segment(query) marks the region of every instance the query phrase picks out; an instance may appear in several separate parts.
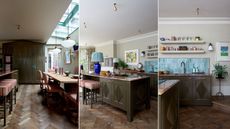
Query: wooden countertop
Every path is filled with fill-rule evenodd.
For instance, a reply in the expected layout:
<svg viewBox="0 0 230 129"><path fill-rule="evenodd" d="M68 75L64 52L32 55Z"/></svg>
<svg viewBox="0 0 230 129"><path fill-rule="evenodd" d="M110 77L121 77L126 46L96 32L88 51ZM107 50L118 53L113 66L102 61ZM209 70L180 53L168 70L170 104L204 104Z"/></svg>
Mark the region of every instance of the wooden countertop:
<svg viewBox="0 0 230 129"><path fill-rule="evenodd" d="M176 76L181 77L179 76L183 77L185 76L192 77L198 77L211 76L210 74L194 74L190 73L186 74L182 74L178 73L179 74L175 74L171 73L173 74L159 74L159 77L167 77L174 76L175 77Z"/></svg>
<svg viewBox="0 0 230 129"><path fill-rule="evenodd" d="M176 84L180 81L178 80L166 80L166 81L160 84L159 83L158 90L158 95L163 95L165 93Z"/></svg>
<svg viewBox="0 0 230 129"><path fill-rule="evenodd" d="M44 73L46 74L56 80L57 80L62 83L78 83L78 79L73 79L68 76L58 74L54 73L46 72Z"/></svg>
<svg viewBox="0 0 230 129"><path fill-rule="evenodd" d="M0 73L0 77L10 74L17 72L19 70L13 70L11 71L1 71Z"/></svg>
<svg viewBox="0 0 230 129"><path fill-rule="evenodd" d="M91 74L85 73L82 75L97 77L109 79L119 80L128 81L133 81L142 79L149 78L149 76L141 75L136 75L122 76L103 76L95 74Z"/></svg>

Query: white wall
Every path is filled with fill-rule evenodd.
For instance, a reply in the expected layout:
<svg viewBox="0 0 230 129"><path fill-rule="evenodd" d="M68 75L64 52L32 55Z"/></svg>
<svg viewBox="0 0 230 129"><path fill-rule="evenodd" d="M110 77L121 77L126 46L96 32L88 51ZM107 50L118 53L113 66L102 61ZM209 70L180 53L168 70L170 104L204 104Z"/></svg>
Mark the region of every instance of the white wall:
<svg viewBox="0 0 230 129"><path fill-rule="evenodd" d="M111 41L104 42L97 45L96 44L95 50L98 52L103 52L103 56L106 57L115 57L115 50L116 52L115 47L115 41L113 40L109 40Z"/></svg>
<svg viewBox="0 0 230 129"><path fill-rule="evenodd" d="M210 58L210 73L212 72L213 68L213 64L217 63L216 62L216 52L215 45L216 47L216 42L221 41L230 41L230 22L222 22L218 23L218 21L212 22L201 22L197 21L193 23L194 22L178 22L178 24L174 21L171 25L169 21L168 24L160 24L164 22L158 22L160 23L159 28L159 37L183 36L200 36L207 43L200 45L192 45L201 47L206 50L205 54L170 54L160 54L159 56L160 58L164 57L175 58L184 58L182 57L188 58L192 57L199 58ZM226 95L230 95L230 75L228 76L226 79L222 81L222 92ZM212 79L213 85L212 90L212 94L215 95L218 90L218 81L214 78ZM213 44L215 50L211 52L207 51L207 50L209 43ZM229 73L230 74L230 62L221 62L221 64L225 64L228 66L229 70L228 69Z"/></svg>
<svg viewBox="0 0 230 129"><path fill-rule="evenodd" d="M158 37L157 38L158 32L154 31L154 32L147 33L125 38L126 39L115 40L111 40L106 42L100 43L95 45L96 51L104 52L103 53L105 58L106 57L116 57L121 59L124 60L125 52L127 50L131 50L138 49L139 51L139 63L140 61L143 65L145 60L157 60L157 58L152 59L148 59L145 57L141 57L140 55L141 51L146 50L148 46L153 45L157 45L157 41ZM135 68L137 67L135 66L129 66Z"/></svg>
<svg viewBox="0 0 230 129"><path fill-rule="evenodd" d="M154 32L143 34L138 35L133 37L129 37L129 38L118 40L116 43L116 57L121 58L119 59L125 60L125 51L127 50L131 50L138 49L139 51L139 63L140 61L143 65L145 60L154 60L152 59L146 59L145 57L141 57L140 55L141 51L142 51L146 50L148 46L156 45L159 43L157 42L158 36L158 32L154 31Z"/></svg>

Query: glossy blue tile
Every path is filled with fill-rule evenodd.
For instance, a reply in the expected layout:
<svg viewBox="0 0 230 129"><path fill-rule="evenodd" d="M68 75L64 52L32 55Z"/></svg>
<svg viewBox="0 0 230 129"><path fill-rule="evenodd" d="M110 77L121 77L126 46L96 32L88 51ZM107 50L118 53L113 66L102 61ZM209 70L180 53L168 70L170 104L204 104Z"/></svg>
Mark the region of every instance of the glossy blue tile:
<svg viewBox="0 0 230 129"><path fill-rule="evenodd" d="M183 67L181 65L182 60L184 62L185 62L186 73L192 73L193 65L194 67L199 69L199 72L202 72L209 73L210 63L210 59L208 58L160 58L159 61L159 70L162 71L166 71L166 70L170 72L171 73L183 73Z"/></svg>
<svg viewBox="0 0 230 129"><path fill-rule="evenodd" d="M157 72L158 70L158 60L153 60L149 61L145 61L144 64L144 68L145 72L149 73L152 72Z"/></svg>

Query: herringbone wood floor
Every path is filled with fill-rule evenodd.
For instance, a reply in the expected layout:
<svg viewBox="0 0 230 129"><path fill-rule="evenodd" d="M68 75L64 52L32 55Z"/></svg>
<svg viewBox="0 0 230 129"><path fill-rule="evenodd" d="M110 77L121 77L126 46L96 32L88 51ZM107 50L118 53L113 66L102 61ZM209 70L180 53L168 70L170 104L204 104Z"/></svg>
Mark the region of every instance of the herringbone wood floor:
<svg viewBox="0 0 230 129"><path fill-rule="evenodd" d="M186 107L180 108L180 129L230 129L230 113L225 112L221 110L211 106L212 107L206 106L193 106L195 107L189 106L191 107Z"/></svg>
<svg viewBox="0 0 230 129"><path fill-rule="evenodd" d="M109 105L105 104L102 105L101 102L98 103L94 105L93 106L92 110L89 105L83 105L81 101L80 108L80 128L83 129L157 129L157 101L152 99L151 104L151 109L149 110L144 109L136 113L132 122L128 122L127 119L125 112L122 111Z"/></svg>
<svg viewBox="0 0 230 129"><path fill-rule="evenodd" d="M19 92L18 90L17 97L17 103L18 104L14 105L13 113L7 117L7 125L4 127L0 126L0 128L9 129L74 129L78 128L73 125L73 124L69 122L65 116L65 115L58 111L61 104L59 105L54 105L53 104L54 108L49 108L43 105L42 104L42 96L37 94L41 88L37 85L20 85ZM1 126L3 122L1 119Z"/></svg>

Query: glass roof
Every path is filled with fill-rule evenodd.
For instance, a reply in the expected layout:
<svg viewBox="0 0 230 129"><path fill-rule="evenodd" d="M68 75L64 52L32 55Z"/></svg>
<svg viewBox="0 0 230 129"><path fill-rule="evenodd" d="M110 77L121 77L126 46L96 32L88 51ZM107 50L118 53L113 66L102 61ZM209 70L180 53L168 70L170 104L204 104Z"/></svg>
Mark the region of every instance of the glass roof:
<svg viewBox="0 0 230 129"><path fill-rule="evenodd" d="M51 36L54 37L65 38L79 27L79 0L72 0L72 1L64 14L60 20L58 24L53 32Z"/></svg>

